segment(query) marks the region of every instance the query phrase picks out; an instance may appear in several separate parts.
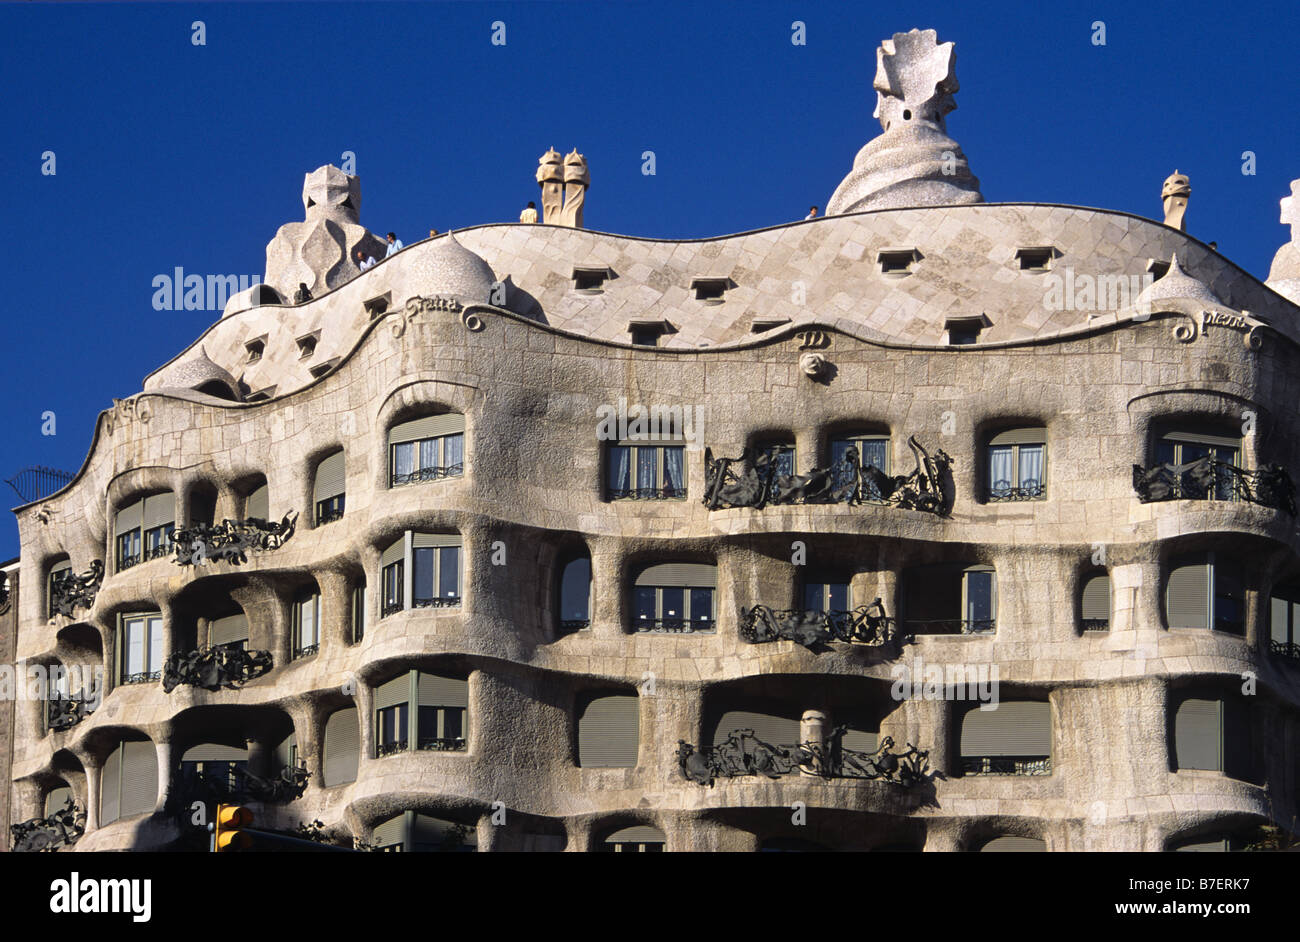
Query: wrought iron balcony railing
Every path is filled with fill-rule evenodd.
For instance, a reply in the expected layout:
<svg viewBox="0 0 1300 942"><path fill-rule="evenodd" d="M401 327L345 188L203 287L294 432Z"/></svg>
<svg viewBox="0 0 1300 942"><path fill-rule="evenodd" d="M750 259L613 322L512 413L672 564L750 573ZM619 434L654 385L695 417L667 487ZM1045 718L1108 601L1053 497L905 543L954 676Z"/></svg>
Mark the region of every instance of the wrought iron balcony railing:
<svg viewBox="0 0 1300 942"><path fill-rule="evenodd" d="M63 847L70 847L84 834L86 823L86 814L69 798L63 809L57 810L46 816L11 825L12 849L16 852L54 852Z"/></svg>
<svg viewBox="0 0 1300 942"><path fill-rule="evenodd" d="M889 781L908 789L928 778L928 751L920 751L910 744L904 753L893 753L894 742L891 737L885 736L874 753L859 752L843 748L842 740L847 727L840 726L835 729L825 743L808 742L788 745L772 745L756 737L752 729L734 730L724 742L709 749L697 750L691 745L679 739L678 752L679 769L687 780L711 786L717 778L763 775L774 779L784 775L802 773L827 778L854 778Z"/></svg>
<svg viewBox="0 0 1300 942"><path fill-rule="evenodd" d="M390 486L393 487L463 475L463 462L454 465L423 468L404 474L392 474L390 480Z"/></svg>
<svg viewBox="0 0 1300 942"><path fill-rule="evenodd" d="M143 552L143 557L145 561L150 561L168 556L173 552L173 545L170 540L164 540L154 547L146 548Z"/></svg>
<svg viewBox="0 0 1300 942"><path fill-rule="evenodd" d="M146 672L129 673L121 677L120 685L130 685L147 683L157 681L161 679L162 675L162 671Z"/></svg>
<svg viewBox="0 0 1300 942"><path fill-rule="evenodd" d="M379 742L376 746L376 758L383 758L397 754L408 750L408 745L405 739L386 742Z"/></svg>
<svg viewBox="0 0 1300 942"><path fill-rule="evenodd" d="M975 757L961 756L962 774L970 776L979 775L997 775L1042 776L1051 775L1052 765L1050 756L990 756Z"/></svg>
<svg viewBox="0 0 1300 942"><path fill-rule="evenodd" d="M1020 485L1013 485L1008 481L999 481L990 486L988 496L989 502L1036 500L1046 498L1046 485L1042 481L1023 481Z"/></svg>
<svg viewBox="0 0 1300 942"><path fill-rule="evenodd" d="M321 526L343 519L345 512L344 508L336 508L317 513L316 525Z"/></svg>
<svg viewBox="0 0 1300 942"><path fill-rule="evenodd" d="M381 607L381 617L386 617L404 610L404 603L400 600L390 600L383 603Z"/></svg>
<svg viewBox="0 0 1300 942"><path fill-rule="evenodd" d="M278 549L294 535L298 512L292 511L278 523L256 518L237 521L226 519L216 526L200 523L174 532L172 539L178 565L198 565L207 562L225 561L234 564L246 564L249 552L263 552Z"/></svg>
<svg viewBox="0 0 1300 942"><path fill-rule="evenodd" d="M637 619L634 623L633 628L637 633L657 632L680 633L716 633L716 623L711 620L701 620L674 618L660 618L658 619Z"/></svg>
<svg viewBox="0 0 1300 942"><path fill-rule="evenodd" d="M270 671L273 665L273 657L271 651L248 651L238 642L172 654L165 663L162 674L164 692L169 694L179 685L190 685L213 691L224 688L236 688Z"/></svg>
<svg viewBox="0 0 1300 942"><path fill-rule="evenodd" d="M140 554L120 555L118 559L117 570L120 572L138 565L143 560Z"/></svg>
<svg viewBox="0 0 1300 942"><path fill-rule="evenodd" d="M1082 631L1108 631L1110 626L1110 620L1107 618L1101 618L1091 619L1085 618L1080 621Z"/></svg>
<svg viewBox="0 0 1300 942"><path fill-rule="evenodd" d="M1280 656L1300 660L1300 643L1275 641L1270 641L1270 653Z"/></svg>
<svg viewBox="0 0 1300 942"><path fill-rule="evenodd" d="M996 619L960 619L919 620L909 619L899 621L899 631L901 635L908 637L919 635L993 634L996 630Z"/></svg>
<svg viewBox="0 0 1300 942"><path fill-rule="evenodd" d="M47 721L47 728L51 731L61 731L69 729L90 715L87 701L82 697L76 696L67 698L59 697L48 702Z"/></svg>
<svg viewBox="0 0 1300 942"><path fill-rule="evenodd" d="M421 751L467 751L467 740L462 737L428 737L420 736L416 748Z"/></svg>
<svg viewBox="0 0 1300 942"><path fill-rule="evenodd" d="M1296 515L1295 486L1288 472L1280 465L1270 464L1251 472L1206 455L1191 462L1177 465L1166 463L1147 468L1133 465L1133 485L1141 503L1171 500L1199 500L1246 501Z"/></svg>
<svg viewBox="0 0 1300 942"><path fill-rule="evenodd" d="M448 597L414 598L412 602L412 607L417 609L424 608L452 608L461 606L461 597L457 596Z"/></svg>
<svg viewBox="0 0 1300 942"><path fill-rule="evenodd" d="M568 619L559 621L559 629L561 633L567 633L579 631L586 629L590 627L590 619Z"/></svg>
<svg viewBox="0 0 1300 942"><path fill-rule="evenodd" d="M773 448L759 452L746 448L738 458L714 458L710 448L705 451L706 483L703 503L712 510L737 507L761 508L768 504L877 503L946 516L950 513L953 490L950 457L941 450L932 455L912 436L909 441L917 466L909 475L890 476L871 464L863 468L857 448L848 448L841 460L830 468L815 469L807 475L780 474L781 448Z"/></svg>
<svg viewBox="0 0 1300 942"><path fill-rule="evenodd" d="M319 643L299 647L295 647L293 651L293 659L297 659L304 658L316 655L319 651Z"/></svg>
<svg viewBox="0 0 1300 942"><path fill-rule="evenodd" d="M194 800L222 801L231 800L281 803L296 800L304 794L310 774L306 767L282 766L275 775L264 777L254 774L241 762L221 771L206 771L181 775L176 793L181 798L175 805L186 811Z"/></svg>
<svg viewBox="0 0 1300 942"><path fill-rule="evenodd" d="M51 583L51 612L73 618L76 607L80 607L88 610L93 607L96 595L102 584L104 573L103 563L99 560L93 560L89 569L81 574L75 574L70 570L64 570L56 574Z"/></svg>
<svg viewBox="0 0 1300 942"><path fill-rule="evenodd" d="M607 492L609 500L678 500L687 498L687 489L684 485L680 487L667 486L650 486L644 487L611 489Z"/></svg>
<svg viewBox="0 0 1300 942"><path fill-rule="evenodd" d="M776 610L760 605L742 611L739 633L742 639L752 644L781 640L789 640L808 647L836 641L882 646L896 639L894 621L886 615L881 601L878 597L872 604L846 611L792 610Z"/></svg>

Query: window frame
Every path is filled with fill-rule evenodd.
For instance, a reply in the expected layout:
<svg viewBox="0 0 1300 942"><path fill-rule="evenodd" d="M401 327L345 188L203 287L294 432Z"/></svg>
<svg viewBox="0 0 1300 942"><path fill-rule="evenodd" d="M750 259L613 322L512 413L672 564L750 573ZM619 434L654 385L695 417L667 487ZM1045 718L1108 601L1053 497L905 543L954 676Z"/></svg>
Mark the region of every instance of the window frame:
<svg viewBox="0 0 1300 942"><path fill-rule="evenodd" d="M998 503L1008 501L1046 500L1048 495L1049 455L1048 433L1045 426L1023 426L1003 430L989 437L984 449L984 500L988 503ZM1040 471L1036 493L1026 487L1021 474L1022 451L1028 448L1041 448ZM1006 489L998 489L993 478L993 460L995 449L1006 449L1010 451L1011 465L1011 478Z"/></svg>
<svg viewBox="0 0 1300 942"><path fill-rule="evenodd" d="M841 459L836 458L836 446L846 445L857 450L860 468L864 468L868 465L864 460L864 446L867 442L884 444L884 467L876 466L884 475L890 475L893 462L892 451L892 435L887 432L850 431L831 435L827 442L828 456L828 466L833 476ZM866 502L884 503L884 499L873 482L863 479L861 499Z"/></svg>
<svg viewBox="0 0 1300 942"><path fill-rule="evenodd" d="M293 601L290 661L313 656L319 652L321 641L321 597L320 592L299 592ZM312 611L312 630L314 640L309 644L304 644L303 630L304 626L303 612L305 606L310 606Z"/></svg>
<svg viewBox="0 0 1300 942"><path fill-rule="evenodd" d="M1181 426L1164 431L1153 437L1151 449L1153 458L1152 466L1170 464L1176 466L1188 463L1184 453L1185 447L1189 445L1205 448L1212 460L1246 470L1246 457L1245 442L1243 436L1227 436L1189 430ZM1185 495L1181 478L1179 479L1177 499L1235 502L1240 500L1230 479L1223 481L1216 481L1214 486L1208 489L1204 497ZM1229 462L1220 456L1221 450L1229 449L1234 452L1235 459ZM1162 460L1162 450L1167 447L1173 450L1168 461ZM1227 496L1221 496L1226 484Z"/></svg>
<svg viewBox="0 0 1300 942"><path fill-rule="evenodd" d="M406 530L402 536L403 548L401 557L380 568L381 603L380 618L415 609L442 608L458 608L463 604L464 596L466 555L462 536L458 533L438 533ZM431 578L435 596L416 599L416 554L423 551L431 551L433 563ZM454 595L442 595L445 552L455 550L456 583ZM424 536L456 539L455 543L420 547L414 546L415 536ZM389 552L396 544L396 540L385 552Z"/></svg>
<svg viewBox="0 0 1300 942"><path fill-rule="evenodd" d="M469 752L470 720L468 702L468 677L411 669L371 688L376 690L405 676L408 686L404 700L387 706L374 708L375 758L383 758L403 752ZM424 704L420 702L419 682L422 674L452 680L466 684L467 705L463 707L446 704ZM387 740L384 735L383 716L391 711L404 722L405 736L399 739ZM421 712L432 710L435 727L434 735L425 737L420 730L429 720L428 716L422 719ZM452 713L459 713L460 736L445 736Z"/></svg>
<svg viewBox="0 0 1300 942"><path fill-rule="evenodd" d="M465 431L460 431L403 442L389 443L389 489L402 486L453 477L463 476L465 459L464 445ZM398 480L397 467L397 449L410 447L412 451L411 472L401 476L406 480ZM447 465L447 444L453 438L460 438L460 462L453 465ZM436 443L436 464L426 467L419 463L426 443Z"/></svg>
<svg viewBox="0 0 1300 942"><path fill-rule="evenodd" d="M166 643L163 630L163 617L161 612L133 612L118 614L116 664L116 686L124 686L155 682L160 680L165 660ZM142 671L128 673L130 650L130 625L139 622L143 628L142 649ZM149 670L151 663L158 663L158 671Z"/></svg>
<svg viewBox="0 0 1300 942"><path fill-rule="evenodd" d="M689 470L684 438L661 440L627 441L609 442L606 448L606 470L605 493L607 501L642 500L686 500L689 495ZM671 489L664 483L667 479L667 455L670 448L681 452L681 485L679 489ZM628 488L614 488L612 479L615 466L615 454L618 449L628 449ZM655 449L655 478L653 485L644 485L641 481L641 453L643 449Z"/></svg>
<svg viewBox="0 0 1300 942"><path fill-rule="evenodd" d="M590 554L585 552L562 556L556 586L556 632L562 635L590 629L595 601L594 571ZM565 619L565 579L570 566L581 562L587 563L587 580L586 619Z"/></svg>
<svg viewBox="0 0 1300 942"><path fill-rule="evenodd" d="M1220 591L1220 572L1232 572L1228 564L1220 567L1219 554L1215 550L1168 557L1165 569L1163 591L1163 608L1166 630L1213 631L1223 635L1245 638L1249 619L1249 597L1250 591L1247 587L1244 568L1239 566L1235 567L1235 575L1238 581L1241 595L1239 602L1240 618L1237 629L1221 628L1217 626L1221 620L1218 613L1219 599L1226 594ZM1170 585L1175 569L1198 566L1207 568L1206 594L1207 598L1206 627L1172 624L1173 618L1170 612Z"/></svg>

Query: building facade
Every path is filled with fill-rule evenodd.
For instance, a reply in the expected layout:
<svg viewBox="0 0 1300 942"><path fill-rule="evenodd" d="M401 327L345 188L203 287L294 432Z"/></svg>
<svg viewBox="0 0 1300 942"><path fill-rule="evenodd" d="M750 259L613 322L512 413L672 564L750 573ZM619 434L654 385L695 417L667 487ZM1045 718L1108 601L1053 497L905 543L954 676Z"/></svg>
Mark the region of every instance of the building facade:
<svg viewBox="0 0 1300 942"><path fill-rule="evenodd" d="M59 701L15 701L11 820L42 819L72 799L87 819L75 850L196 847L192 802L236 797L274 828L313 820L375 848L411 850L1102 850L1233 849L1262 824L1294 820L1300 760L1300 560L1289 470L1300 464L1300 320L1282 271L1270 287L1181 229L1128 213L1046 204L986 203L945 123L956 87L950 45L913 30L880 48L881 135L864 147L824 217L721 238L668 242L585 231L577 220L481 226L420 241L360 272L345 267L376 238L359 226L359 181L327 166L306 177L304 222L284 227L268 249L268 283L238 294L199 339L98 419L87 461L68 487L17 510L22 550L13 609L19 662L81 669ZM303 284L313 299L285 302Z"/></svg>

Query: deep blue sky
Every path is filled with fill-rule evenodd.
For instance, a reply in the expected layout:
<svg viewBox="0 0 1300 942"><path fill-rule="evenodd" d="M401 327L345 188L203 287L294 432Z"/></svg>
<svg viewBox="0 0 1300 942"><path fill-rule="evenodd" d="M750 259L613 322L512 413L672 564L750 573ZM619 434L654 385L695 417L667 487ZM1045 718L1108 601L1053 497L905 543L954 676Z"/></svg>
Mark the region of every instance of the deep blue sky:
<svg viewBox="0 0 1300 942"><path fill-rule="evenodd" d="M1177 167L1193 181L1187 228L1262 279L1285 234L1277 204L1300 171L1300 122L1294 120L1300 65L1296 6L1292 3L972 3L965 0L911 6L860 3L630 4L561 3L11 4L0 6L2 220L7 235L0 421L0 480L31 464L78 470L86 456L96 413L140 389L143 377L189 344L217 314L153 311L151 281L158 273L261 273L266 245L281 224L302 219L302 175L353 150L363 189L362 223L413 241L429 232L512 219L536 193L536 160L548 146L585 153L593 176L585 217L588 228L653 237L705 237L801 219L810 204L824 205L863 144L880 131L873 119L875 47L895 31L930 27L957 47L958 109L947 121L990 201L1043 201L1111 208L1160 218L1159 185ZM7 513L0 524L0 560L18 554L16 525ZM807 46L790 44L793 20L807 23ZM205 21L207 46L191 45L191 22ZM41 153L56 153L57 176L41 176ZM506 46L490 44L492 21L506 22ZM640 174L644 150L657 153L657 175ZM1245 149L1257 153L1257 175L1240 173ZM41 414L57 415L57 435L41 436ZM1090 43L1094 20L1106 22L1106 46Z"/></svg>

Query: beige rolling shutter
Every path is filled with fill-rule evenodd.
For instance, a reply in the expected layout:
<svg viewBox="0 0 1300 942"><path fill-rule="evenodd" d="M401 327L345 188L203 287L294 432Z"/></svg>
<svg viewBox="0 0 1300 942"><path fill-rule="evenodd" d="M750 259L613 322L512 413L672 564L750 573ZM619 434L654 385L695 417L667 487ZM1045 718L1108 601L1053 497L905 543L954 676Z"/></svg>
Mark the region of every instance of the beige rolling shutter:
<svg viewBox="0 0 1300 942"><path fill-rule="evenodd" d="M71 561L65 559L53 565L50 570L50 574L51 582L60 572L65 572L71 569Z"/></svg>
<svg viewBox="0 0 1300 942"><path fill-rule="evenodd" d="M1001 701L995 709L985 711L977 707L969 710L963 718L961 733L961 755L974 757L991 756L1051 756L1051 712L1049 703L1038 701Z"/></svg>
<svg viewBox="0 0 1300 942"><path fill-rule="evenodd" d="M359 764L360 738L357 707L347 707L334 712L327 720L325 730L322 780L325 787L329 787L355 781Z"/></svg>
<svg viewBox="0 0 1300 942"><path fill-rule="evenodd" d="M71 788L67 786L62 786L54 789L46 796L43 813L47 817L57 812L65 811L68 800L74 798L74 794Z"/></svg>
<svg viewBox="0 0 1300 942"><path fill-rule="evenodd" d="M209 626L209 646L243 641L247 641L249 637L248 621L245 615L241 613L213 620Z"/></svg>
<svg viewBox="0 0 1300 942"><path fill-rule="evenodd" d="M1167 618L1169 628L1209 628L1209 600L1210 582L1209 567L1204 558L1186 558L1175 562L1170 572L1167 589Z"/></svg>
<svg viewBox="0 0 1300 942"><path fill-rule="evenodd" d="M1183 442L1240 449L1241 445L1241 437L1219 436L1190 432L1174 431L1163 436L1163 440Z"/></svg>
<svg viewBox="0 0 1300 942"><path fill-rule="evenodd" d="M123 746L121 800L121 817L152 812L156 803L158 774L156 749L152 741L127 741Z"/></svg>
<svg viewBox="0 0 1300 942"><path fill-rule="evenodd" d="M1046 852L1045 841L1037 839L1006 835L993 839L980 848L981 852Z"/></svg>
<svg viewBox="0 0 1300 942"><path fill-rule="evenodd" d="M175 497L172 492L168 491L161 494L153 495L146 498L143 503L143 528L147 530L175 522Z"/></svg>
<svg viewBox="0 0 1300 942"><path fill-rule="evenodd" d="M456 413L444 413L444 414L432 415L395 425L390 429L388 439L390 445L465 432L464 416Z"/></svg>
<svg viewBox="0 0 1300 942"><path fill-rule="evenodd" d="M858 752L869 753L874 753L879 745L878 723L874 723L861 716L845 720L832 716L833 725L838 725L842 722L846 724L847 728L841 742L843 748Z"/></svg>
<svg viewBox="0 0 1300 942"><path fill-rule="evenodd" d="M606 839L605 843L666 843L666 837L663 832L651 826L639 825L622 829L612 834Z"/></svg>
<svg viewBox="0 0 1300 942"><path fill-rule="evenodd" d="M195 745L185 752L182 758L182 762L248 762L248 748L212 743Z"/></svg>
<svg viewBox="0 0 1300 942"><path fill-rule="evenodd" d="M381 557L380 566L381 570L394 563L403 560L405 551L405 541L404 537L400 537L384 551Z"/></svg>
<svg viewBox="0 0 1300 942"><path fill-rule="evenodd" d="M717 747L726 741L730 734L739 729L753 729L756 737L771 746L790 746L801 742L799 718L788 715L782 715L778 713L743 710L731 710L722 715L713 730L711 745Z"/></svg>
<svg viewBox="0 0 1300 942"><path fill-rule="evenodd" d="M1176 760L1178 769L1222 770L1222 702L1217 699L1188 698L1183 701L1178 708L1175 720L1175 738Z"/></svg>
<svg viewBox="0 0 1300 942"><path fill-rule="evenodd" d="M1288 598L1284 598L1274 594L1270 601L1270 640L1284 644L1290 640L1289 631L1288 617L1292 603Z"/></svg>
<svg viewBox="0 0 1300 942"><path fill-rule="evenodd" d="M143 501L136 501L118 511L115 524L115 535L120 535L140 528L143 515Z"/></svg>
<svg viewBox="0 0 1300 942"><path fill-rule="evenodd" d="M477 839L476 828L472 825L453 822L421 814L415 814L411 834L413 843L417 843L441 845L448 838L448 833L458 826L465 829L464 845L477 847Z"/></svg>
<svg viewBox="0 0 1300 942"><path fill-rule="evenodd" d="M345 493L345 457L343 451L339 451L326 458L317 465L313 493L313 503L317 503Z"/></svg>
<svg viewBox="0 0 1300 942"><path fill-rule="evenodd" d="M632 767L636 765L639 747L639 704L637 695L617 694L593 699L580 714L578 729L578 764L583 767Z"/></svg>
<svg viewBox="0 0 1300 942"><path fill-rule="evenodd" d="M716 587L717 575L716 565L685 563L664 563L647 567L640 572L635 581L638 586L687 587L703 588L708 587Z"/></svg>
<svg viewBox="0 0 1300 942"><path fill-rule="evenodd" d="M467 680L420 672L418 679L418 705L425 706L468 708L468 685Z"/></svg>
<svg viewBox="0 0 1300 942"><path fill-rule="evenodd" d="M100 824L105 825L117 820L121 816L120 810L122 748L120 744L107 758L102 768L100 781L101 795Z"/></svg>
<svg viewBox="0 0 1300 942"><path fill-rule="evenodd" d="M375 689L374 694L374 709L378 710L409 702L410 698L410 674L405 672Z"/></svg>
<svg viewBox="0 0 1300 942"><path fill-rule="evenodd" d="M406 836L406 814L402 813L376 826L373 830L370 843L379 847L404 844Z"/></svg>
<svg viewBox="0 0 1300 942"><path fill-rule="evenodd" d="M412 548L458 547L462 545L462 537L458 534L412 533Z"/></svg>
<svg viewBox="0 0 1300 942"><path fill-rule="evenodd" d="M1046 444L1047 440L1046 428L1021 428L1004 431L993 436L989 441L989 446L995 446L1019 444Z"/></svg>
<svg viewBox="0 0 1300 942"><path fill-rule="evenodd" d="M1178 852L1229 852L1229 841L1225 838L1223 839L1184 844L1174 849Z"/></svg>
<svg viewBox="0 0 1300 942"><path fill-rule="evenodd" d="M1081 603L1082 613L1082 618L1086 620L1103 620L1109 622L1111 609L1110 598L1110 580L1108 574L1097 574L1087 579L1084 584Z"/></svg>
<svg viewBox="0 0 1300 942"><path fill-rule="evenodd" d="M245 518L269 519L269 484L263 484L251 493L246 500Z"/></svg>

